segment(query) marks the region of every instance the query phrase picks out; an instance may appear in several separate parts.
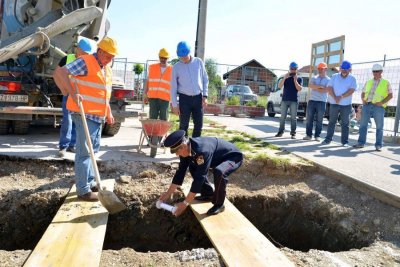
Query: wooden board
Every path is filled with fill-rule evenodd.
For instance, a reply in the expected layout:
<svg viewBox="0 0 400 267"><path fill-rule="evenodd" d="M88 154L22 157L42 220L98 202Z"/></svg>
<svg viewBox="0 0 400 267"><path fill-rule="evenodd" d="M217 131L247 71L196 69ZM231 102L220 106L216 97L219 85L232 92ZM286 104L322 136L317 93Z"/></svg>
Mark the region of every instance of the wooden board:
<svg viewBox="0 0 400 267"><path fill-rule="evenodd" d="M207 217L206 213L213 205L209 202L207 203L195 201L190 205L195 215L213 244L220 254L224 262L228 266L249 266L254 267L258 266L281 267L296 266L261 233L229 200L225 199L225 211L217 215Z"/></svg>
<svg viewBox="0 0 400 267"><path fill-rule="evenodd" d="M86 202L78 200L75 184L71 189L67 197L39 242L23 266L31 267L62 266L77 266L81 267L88 266L99 266L108 218L108 211L102 206L100 202ZM114 180L110 179L102 181L102 186L106 186L108 190L113 190L114 186Z"/></svg>

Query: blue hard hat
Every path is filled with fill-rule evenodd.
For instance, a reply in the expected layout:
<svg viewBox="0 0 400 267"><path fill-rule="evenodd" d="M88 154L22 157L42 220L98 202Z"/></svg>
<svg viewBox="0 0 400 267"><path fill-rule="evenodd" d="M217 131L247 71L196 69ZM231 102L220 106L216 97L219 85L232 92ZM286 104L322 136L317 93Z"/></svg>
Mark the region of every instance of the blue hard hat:
<svg viewBox="0 0 400 267"><path fill-rule="evenodd" d="M175 153L182 143L186 132L183 130L178 130L168 135L164 142L164 146L167 147L169 147L171 151L171 153Z"/></svg>
<svg viewBox="0 0 400 267"><path fill-rule="evenodd" d="M177 53L178 57L184 57L188 55L189 55L191 47L184 41L182 41L178 43L177 48Z"/></svg>
<svg viewBox="0 0 400 267"><path fill-rule="evenodd" d="M289 66L289 68L296 68L297 69L298 68L298 64L295 62L291 62Z"/></svg>
<svg viewBox="0 0 400 267"><path fill-rule="evenodd" d="M344 60L341 64L340 68L344 70L348 70L352 68L352 64L348 61Z"/></svg>
<svg viewBox="0 0 400 267"><path fill-rule="evenodd" d="M80 37L80 39L78 43L78 47L83 51L87 53L92 53L92 45L89 39L82 37Z"/></svg>

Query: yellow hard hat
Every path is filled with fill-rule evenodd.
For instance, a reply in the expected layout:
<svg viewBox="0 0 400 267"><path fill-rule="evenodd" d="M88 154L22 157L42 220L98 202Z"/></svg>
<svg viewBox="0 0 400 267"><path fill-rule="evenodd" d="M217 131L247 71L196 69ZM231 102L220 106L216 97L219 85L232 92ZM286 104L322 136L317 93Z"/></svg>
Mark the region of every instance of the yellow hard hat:
<svg viewBox="0 0 400 267"><path fill-rule="evenodd" d="M165 58L169 58L170 57L168 51L164 48L162 48L159 52L159 57Z"/></svg>
<svg viewBox="0 0 400 267"><path fill-rule="evenodd" d="M118 54L118 50L116 41L113 39L109 37L104 37L98 44L98 48L99 48L108 53L115 56Z"/></svg>

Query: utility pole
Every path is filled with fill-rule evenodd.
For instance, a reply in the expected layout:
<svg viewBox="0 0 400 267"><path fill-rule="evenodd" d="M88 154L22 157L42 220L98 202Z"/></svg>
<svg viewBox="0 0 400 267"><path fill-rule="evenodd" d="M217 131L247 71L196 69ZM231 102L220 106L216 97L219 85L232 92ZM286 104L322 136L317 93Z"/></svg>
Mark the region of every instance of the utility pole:
<svg viewBox="0 0 400 267"><path fill-rule="evenodd" d="M198 16L197 31L196 35L195 52L195 56L201 58L204 62L205 46L205 41L206 25L207 5L207 0L199 0Z"/></svg>

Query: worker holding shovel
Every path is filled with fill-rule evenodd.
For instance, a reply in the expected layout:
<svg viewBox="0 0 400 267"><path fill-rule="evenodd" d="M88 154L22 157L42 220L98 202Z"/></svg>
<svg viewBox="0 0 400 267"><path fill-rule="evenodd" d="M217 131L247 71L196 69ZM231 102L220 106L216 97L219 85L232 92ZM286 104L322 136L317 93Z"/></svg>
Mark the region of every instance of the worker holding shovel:
<svg viewBox="0 0 400 267"><path fill-rule="evenodd" d="M56 83L64 95L69 94L70 96L67 102L67 109L72 112L72 119L76 126L77 142L75 158L75 181L77 190L78 198L85 201L97 201L100 197L95 193L102 189L97 186L101 183L94 180L98 180L98 172L94 156L93 150L98 151L100 147L100 143L102 124L106 119L109 124L114 124L114 118L111 112L109 101L111 95L112 83L112 70L108 65L117 53L117 46L115 41L108 37L106 37L98 43L97 53L83 56L61 68L55 70L53 76ZM86 138L86 131L91 138ZM83 108L81 113L81 105Z"/></svg>

